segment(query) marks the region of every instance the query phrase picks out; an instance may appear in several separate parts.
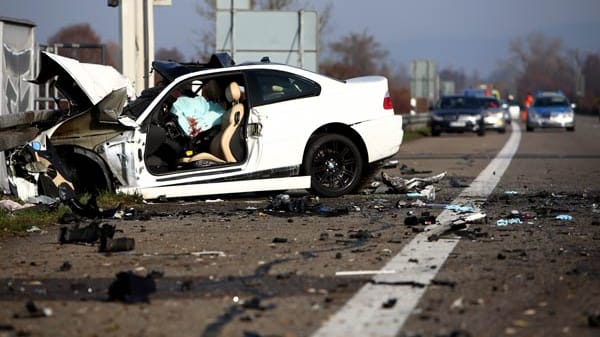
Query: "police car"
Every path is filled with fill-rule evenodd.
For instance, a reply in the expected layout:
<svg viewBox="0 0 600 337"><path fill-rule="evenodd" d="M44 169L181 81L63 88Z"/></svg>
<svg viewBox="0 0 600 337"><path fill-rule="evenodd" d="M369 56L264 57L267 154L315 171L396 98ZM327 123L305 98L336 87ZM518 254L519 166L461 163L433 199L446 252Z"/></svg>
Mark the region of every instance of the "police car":
<svg viewBox="0 0 600 337"><path fill-rule="evenodd" d="M575 114L574 109L575 105L570 103L569 101L561 91L549 92L540 92L536 93L533 104L528 110L526 124L526 129L530 132L537 128L564 128L568 131L575 131Z"/></svg>

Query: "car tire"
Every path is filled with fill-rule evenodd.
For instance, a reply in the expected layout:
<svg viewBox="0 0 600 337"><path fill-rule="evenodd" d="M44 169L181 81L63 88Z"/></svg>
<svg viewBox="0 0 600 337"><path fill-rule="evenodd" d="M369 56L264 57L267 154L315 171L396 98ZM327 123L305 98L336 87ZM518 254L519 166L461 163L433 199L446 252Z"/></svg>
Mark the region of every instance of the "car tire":
<svg viewBox="0 0 600 337"><path fill-rule="evenodd" d="M498 133L502 134L506 133L506 128L500 128L502 129L498 129Z"/></svg>
<svg viewBox="0 0 600 337"><path fill-rule="evenodd" d="M479 137L480 135L480 137L485 135L485 129L481 128L476 132Z"/></svg>
<svg viewBox="0 0 600 337"><path fill-rule="evenodd" d="M529 125L526 126L526 131L529 132L533 132L534 130L535 129L531 126Z"/></svg>
<svg viewBox="0 0 600 337"><path fill-rule="evenodd" d="M434 137L439 137L441 135L441 131L437 129L431 129L431 135Z"/></svg>
<svg viewBox="0 0 600 337"><path fill-rule="evenodd" d="M364 162L360 151L356 144L347 137L339 134L327 134L318 136L311 141L304 156L303 167L303 172L311 176L311 189L318 195L326 197L337 197L351 192L357 188L361 181L361 177L364 170Z"/></svg>
<svg viewBox="0 0 600 337"><path fill-rule="evenodd" d="M566 131L571 132L575 131L575 127L574 126L572 127L566 127Z"/></svg>

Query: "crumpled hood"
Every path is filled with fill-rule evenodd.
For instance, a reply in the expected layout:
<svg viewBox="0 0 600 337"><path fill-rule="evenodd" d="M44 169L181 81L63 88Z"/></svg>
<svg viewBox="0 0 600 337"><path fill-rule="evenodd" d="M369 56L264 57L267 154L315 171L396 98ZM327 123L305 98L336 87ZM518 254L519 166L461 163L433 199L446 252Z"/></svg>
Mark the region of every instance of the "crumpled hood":
<svg viewBox="0 0 600 337"><path fill-rule="evenodd" d="M83 110L91 107L97 104L108 95L112 92L125 87L128 97L132 98L135 96L133 87L130 80L120 73L114 68L110 66L80 62L74 59L46 52L41 52L40 71L36 79L32 81L33 83L42 84L57 76L56 85L59 90L68 98L72 100Z"/></svg>
<svg viewBox="0 0 600 337"><path fill-rule="evenodd" d="M562 113L566 113L571 111L571 108L567 106L556 106L552 107L534 107L534 111L538 114L544 116L549 116L552 114Z"/></svg>

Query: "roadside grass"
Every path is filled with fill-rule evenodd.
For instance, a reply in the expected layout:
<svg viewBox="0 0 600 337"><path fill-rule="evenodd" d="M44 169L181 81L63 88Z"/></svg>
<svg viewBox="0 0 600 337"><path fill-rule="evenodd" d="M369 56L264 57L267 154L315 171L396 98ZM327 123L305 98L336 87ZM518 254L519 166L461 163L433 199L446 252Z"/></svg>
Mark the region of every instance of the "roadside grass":
<svg viewBox="0 0 600 337"><path fill-rule="evenodd" d="M68 206L61 204L56 207L52 207L41 205L24 208L10 212L6 210L0 210L0 235L14 233L24 232L34 226L41 228L49 224L56 223L65 213L72 213ZM113 207L121 203L124 207L128 207L142 203L142 198L138 195L128 195L120 193L113 193L103 192L96 199L99 208L105 208ZM89 195L83 195L79 200L83 203L87 203L91 196Z"/></svg>
<svg viewBox="0 0 600 337"><path fill-rule="evenodd" d="M404 131L403 143L409 142L423 137L427 137L431 136L431 134L430 129L426 127L421 127L423 128L412 129L408 129Z"/></svg>

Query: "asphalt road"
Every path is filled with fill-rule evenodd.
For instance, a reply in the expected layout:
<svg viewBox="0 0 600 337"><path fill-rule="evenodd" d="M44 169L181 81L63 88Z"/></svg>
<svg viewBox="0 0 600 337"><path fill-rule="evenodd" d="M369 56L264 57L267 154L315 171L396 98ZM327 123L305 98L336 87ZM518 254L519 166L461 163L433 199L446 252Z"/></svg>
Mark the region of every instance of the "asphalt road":
<svg viewBox="0 0 600 337"><path fill-rule="evenodd" d="M326 335L395 336L600 336L600 144L598 140L600 124L596 118L579 116L575 133L558 130L537 130L532 133L487 133L484 137L462 134L420 139L404 145L396 157L403 164L425 174L401 174L399 167L384 169L389 175L410 178L447 172L447 176L436 185L436 199L429 202L444 205L467 201L486 216L483 220L444 234L436 241L426 240L434 227L409 222L430 214L439 221L462 216L436 207L415 207L407 196L396 194L360 194L334 199L307 199L307 213L268 211L270 195L247 195L219 200L190 200L147 204L137 210L138 220L105 220L117 226L115 237L134 237L135 249L129 252L99 253L97 245L57 244L59 225L50 225L41 232L0 240L0 334L42 336L313 336ZM148 302L128 304L109 300L108 288L120 271L134 271L141 276L153 272L157 291L149 295ZM31 298L39 308L52 309L49 317L29 318L24 305ZM496 221L511 218L511 213L520 213L522 223L499 227ZM491 191L484 197L467 192L478 184ZM514 154L499 150L518 139ZM362 272L379 275L343 275L339 272ZM555 220L556 215L571 215L572 220Z"/></svg>

